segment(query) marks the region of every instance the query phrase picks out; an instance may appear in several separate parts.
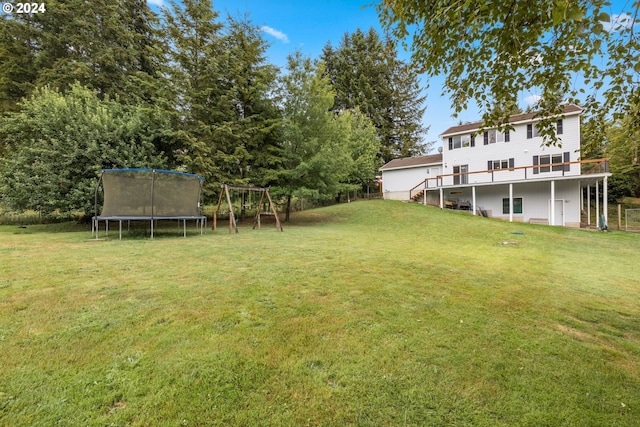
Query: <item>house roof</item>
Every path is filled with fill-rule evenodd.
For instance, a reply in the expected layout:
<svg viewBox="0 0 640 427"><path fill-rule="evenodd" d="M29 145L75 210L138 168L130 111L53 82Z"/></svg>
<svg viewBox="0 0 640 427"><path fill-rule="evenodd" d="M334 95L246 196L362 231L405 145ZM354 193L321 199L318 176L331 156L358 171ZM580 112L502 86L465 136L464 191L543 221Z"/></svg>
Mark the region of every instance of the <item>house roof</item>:
<svg viewBox="0 0 640 427"><path fill-rule="evenodd" d="M484 124L483 120L476 122L450 127L441 134L440 137L462 133L474 130L480 130ZM539 112L531 112L529 113L519 114L511 116L508 123L515 123L532 120ZM583 111L580 107L574 104L568 104L564 106L563 115L570 115L577 114Z"/></svg>
<svg viewBox="0 0 640 427"><path fill-rule="evenodd" d="M396 159L392 160L381 167L380 170L402 169L405 168L417 167L429 165L440 164L442 163L442 154L436 154L438 155L433 155L405 158Z"/></svg>

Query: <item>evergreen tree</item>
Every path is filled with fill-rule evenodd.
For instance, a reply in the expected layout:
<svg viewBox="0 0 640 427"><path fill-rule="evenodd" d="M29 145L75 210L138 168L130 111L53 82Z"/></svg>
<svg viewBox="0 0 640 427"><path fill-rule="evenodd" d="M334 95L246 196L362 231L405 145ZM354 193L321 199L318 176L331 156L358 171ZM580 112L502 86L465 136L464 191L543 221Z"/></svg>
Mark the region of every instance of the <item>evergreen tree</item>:
<svg viewBox="0 0 640 427"><path fill-rule="evenodd" d="M424 153L429 148L421 141L426 130L421 122L425 110L423 106L425 98L421 93L418 76L410 67L397 58L397 53L390 41L381 39L375 30L371 29L366 33L359 29L354 33L344 35L337 50L328 43L324 48L322 58L326 65L326 72L336 91L336 96L333 110L338 111L352 110L356 107L372 121L377 130L380 141L379 157L384 162L399 157L408 157Z"/></svg>
<svg viewBox="0 0 640 427"><path fill-rule="evenodd" d="M107 96L127 103L154 102L161 96L156 93L161 86L161 47L157 28L158 18L148 7L145 0L97 0L89 2L82 0L49 0L45 13L2 15L0 58L0 93L3 111L15 110L16 102L30 93L33 88L47 86L65 91L76 82L96 90L100 96Z"/></svg>
<svg viewBox="0 0 640 427"><path fill-rule="evenodd" d="M31 93L37 74L34 63L35 42L33 36L32 23L29 15L18 15L14 17L2 14L0 18L0 113L17 110L19 100Z"/></svg>
<svg viewBox="0 0 640 427"><path fill-rule="evenodd" d="M40 26L36 56L36 65L39 71L36 83L40 86L46 85L65 90L76 82L96 90L100 96L106 96L126 102L134 103L143 100L149 101L152 96L149 92L149 82L159 77L159 59L160 51L158 35L154 27L157 23L157 17L150 10L144 0L96 0L89 2L82 0L51 1L47 5L47 13L35 15Z"/></svg>
<svg viewBox="0 0 640 427"><path fill-rule="evenodd" d="M217 142L216 154L221 174L220 179L231 183L263 185L269 182L268 171L276 168L279 161L279 145L280 119L279 112L270 97L275 88L276 80L276 67L265 64L265 54L267 45L257 28L249 20L229 17L223 41L223 51L220 57L219 66L223 72L220 81L221 94L217 108L224 115L219 123L215 123L213 134Z"/></svg>
<svg viewBox="0 0 640 427"><path fill-rule="evenodd" d="M218 15L209 1L183 1L183 9L174 4L172 14L166 11L167 33L173 42L170 58L174 65L170 71L175 92L177 125L182 132L184 145L180 158L189 169L206 177L207 194L215 193L221 183L264 185L274 178L269 174L278 164L280 121L279 112L270 98L276 79L276 68L265 63L266 44L256 27L247 20L228 17L225 27L217 22Z"/></svg>
<svg viewBox="0 0 640 427"><path fill-rule="evenodd" d="M208 194L213 190L220 177L216 160L216 144L213 132L213 125L224 120L224 114L218 107L221 94L219 82L223 72L220 68L219 59L223 51L221 37L222 24L217 22L218 13L214 11L210 0L183 0L180 5L172 1L169 9L164 9L164 33L168 47L167 60L171 65L167 70L170 83L170 102L173 113L173 127L177 130L179 138L178 158L190 172L198 173L205 177L205 184Z"/></svg>

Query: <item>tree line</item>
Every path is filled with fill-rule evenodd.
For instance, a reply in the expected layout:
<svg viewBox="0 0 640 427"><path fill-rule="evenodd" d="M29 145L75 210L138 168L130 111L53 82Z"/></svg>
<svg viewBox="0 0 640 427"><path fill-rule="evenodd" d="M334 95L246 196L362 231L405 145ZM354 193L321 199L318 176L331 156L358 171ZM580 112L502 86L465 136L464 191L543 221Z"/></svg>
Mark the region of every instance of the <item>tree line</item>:
<svg viewBox="0 0 640 427"><path fill-rule="evenodd" d="M172 3L156 15L143 0L50 0L45 14L0 16L0 195L2 204L16 211L67 212L81 210L90 213L95 185L101 169L120 167L154 167L189 171L205 177L205 195L212 198L222 183L266 186L289 203L297 196L318 200L332 198L374 182L378 166L394 158L417 155L429 148L422 140L425 130L420 122L425 109L417 72L399 58L392 42L372 29L345 34L337 47L327 43L320 58L309 58L297 52L291 54L283 70L268 62L266 54L269 45L249 16L221 16L209 0L184 0Z"/></svg>

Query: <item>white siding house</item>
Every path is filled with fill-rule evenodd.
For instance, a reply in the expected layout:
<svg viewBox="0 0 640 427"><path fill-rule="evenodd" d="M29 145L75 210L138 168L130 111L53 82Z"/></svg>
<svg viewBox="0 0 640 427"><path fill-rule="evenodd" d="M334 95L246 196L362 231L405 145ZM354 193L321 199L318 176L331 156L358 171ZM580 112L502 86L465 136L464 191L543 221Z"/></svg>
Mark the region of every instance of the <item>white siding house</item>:
<svg viewBox="0 0 640 427"><path fill-rule="evenodd" d="M393 164L411 163L408 158L388 163L381 168L383 179L383 193L385 198L420 201L445 207L467 209L472 212L513 221L532 222L572 227L580 227L583 188L601 182L605 192L609 174L607 160L584 161L580 159L580 116L582 109L574 105L566 105L562 116L558 117L555 127L560 144L547 147L537 132L535 113L513 115L510 120L512 130L504 132L493 129L484 129L480 122L451 127L441 134L443 145L441 172L434 177L432 171L437 170L434 164L428 165L429 173L418 177L418 166L413 162L414 174L404 173ZM602 200L606 210L606 193Z"/></svg>
<svg viewBox="0 0 640 427"><path fill-rule="evenodd" d="M393 160L381 167L383 195L384 199L393 200L411 200L410 190L412 186L425 180L426 177L434 180L443 173L442 164L442 154L399 159Z"/></svg>

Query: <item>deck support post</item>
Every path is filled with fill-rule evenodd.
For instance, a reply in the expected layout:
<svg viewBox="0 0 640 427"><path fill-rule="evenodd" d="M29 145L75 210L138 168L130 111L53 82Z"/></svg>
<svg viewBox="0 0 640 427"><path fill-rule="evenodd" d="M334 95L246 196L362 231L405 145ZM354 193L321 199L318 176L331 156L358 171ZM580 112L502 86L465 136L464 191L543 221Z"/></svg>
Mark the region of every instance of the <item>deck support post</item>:
<svg viewBox="0 0 640 427"><path fill-rule="evenodd" d="M595 188L595 193L596 213L596 227L599 228L600 207L599 200L599 182L596 181Z"/></svg>
<svg viewBox="0 0 640 427"><path fill-rule="evenodd" d="M591 190L590 192L591 185L587 186L587 225L590 225L591 223Z"/></svg>
<svg viewBox="0 0 640 427"><path fill-rule="evenodd" d="M550 196L549 213L549 217L550 219L548 224L552 226L555 225L555 181L551 180L550 184L551 188L550 192L551 192Z"/></svg>
<svg viewBox="0 0 640 427"><path fill-rule="evenodd" d="M473 215L476 215L476 186L472 186L472 205Z"/></svg>
<svg viewBox="0 0 640 427"><path fill-rule="evenodd" d="M608 178L606 175L603 180L603 216L604 220L602 224L605 230L608 229Z"/></svg>
<svg viewBox="0 0 640 427"><path fill-rule="evenodd" d="M509 222L513 222L513 183L510 183L509 186Z"/></svg>

